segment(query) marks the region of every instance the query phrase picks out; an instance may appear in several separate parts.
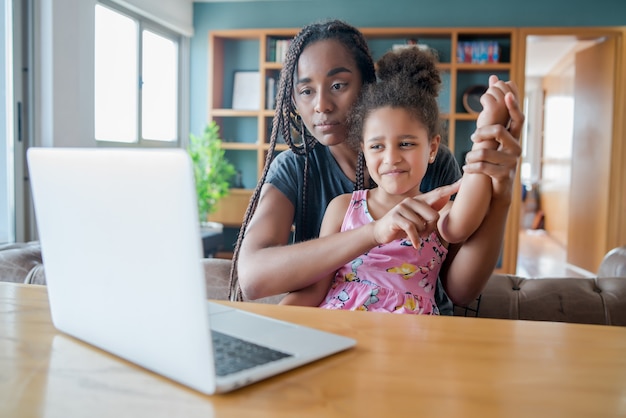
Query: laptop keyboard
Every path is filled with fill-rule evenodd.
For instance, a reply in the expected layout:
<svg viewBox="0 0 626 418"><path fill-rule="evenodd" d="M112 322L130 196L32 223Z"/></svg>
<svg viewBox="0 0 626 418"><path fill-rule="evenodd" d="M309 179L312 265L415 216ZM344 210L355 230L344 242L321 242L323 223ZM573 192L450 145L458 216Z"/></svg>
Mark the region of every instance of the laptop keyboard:
<svg viewBox="0 0 626 418"><path fill-rule="evenodd" d="M225 376L240 371L271 362L287 357L293 356L267 347L262 346L234 337L213 330L211 331L215 355L215 360L216 374L219 376Z"/></svg>

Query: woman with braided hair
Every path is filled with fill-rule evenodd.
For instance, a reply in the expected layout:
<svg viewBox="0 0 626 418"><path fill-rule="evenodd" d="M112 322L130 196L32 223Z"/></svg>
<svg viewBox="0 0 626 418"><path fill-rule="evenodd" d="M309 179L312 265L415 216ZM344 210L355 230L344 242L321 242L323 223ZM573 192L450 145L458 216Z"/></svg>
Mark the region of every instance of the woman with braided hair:
<svg viewBox="0 0 626 418"><path fill-rule="evenodd" d="M299 290L320 280L371 247L371 234L363 228L318 238L322 219L327 205L336 196L372 186L363 164L363 157L347 143L347 115L359 96L363 85L376 82L374 65L364 36L355 28L339 20L331 20L306 26L292 40L281 74L266 166L253 194L242 225L235 251L231 276L231 299L254 299ZM501 81L489 81L507 93L506 105L512 118L509 131L501 125L489 125L477 130L473 137L476 142L496 139L500 145L497 150L471 151L467 154L465 172L483 173L492 179L492 197L489 212L476 232L461 245L451 246L437 284L436 300L441 314L452 314L452 302L466 305L478 295L492 272L500 251L506 219L511 200L514 174L521 150L517 140L524 117L517 104L515 86ZM456 182L462 174L450 151L445 147L440 147L434 162L430 165L420 188L423 194L415 198L411 207L419 222L406 221L404 229L422 232L434 228L438 218L438 210L458 189ZM469 272L447 267L454 257L470 258L481 257L484 261L481 266ZM273 158L276 141L280 134L292 149ZM294 227L294 243L289 242Z"/></svg>

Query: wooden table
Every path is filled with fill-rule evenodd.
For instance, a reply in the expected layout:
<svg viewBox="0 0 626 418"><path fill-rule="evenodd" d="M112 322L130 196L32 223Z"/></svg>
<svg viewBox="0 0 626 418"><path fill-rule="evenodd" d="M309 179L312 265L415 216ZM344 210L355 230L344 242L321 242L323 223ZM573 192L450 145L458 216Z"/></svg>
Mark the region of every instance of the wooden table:
<svg viewBox="0 0 626 418"><path fill-rule="evenodd" d="M425 317L340 311L243 303L240 308L349 336L358 340L356 348L225 395L205 396L57 332L51 325L45 286L4 284L0 286L0 417L264 417L398 417L402 416L447 417L595 417L626 416L626 328L590 325L451 317Z"/></svg>

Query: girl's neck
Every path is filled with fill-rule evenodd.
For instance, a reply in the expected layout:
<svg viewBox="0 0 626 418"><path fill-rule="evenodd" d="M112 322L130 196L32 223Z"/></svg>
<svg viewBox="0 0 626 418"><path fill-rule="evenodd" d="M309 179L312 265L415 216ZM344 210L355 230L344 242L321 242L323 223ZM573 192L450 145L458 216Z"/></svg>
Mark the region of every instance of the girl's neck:
<svg viewBox="0 0 626 418"><path fill-rule="evenodd" d="M413 197L419 194L419 190L416 195L408 194L392 194L388 193L380 186L368 191L367 203L370 213L374 219L379 219L407 197Z"/></svg>
<svg viewBox="0 0 626 418"><path fill-rule="evenodd" d="M406 196L389 194L379 187L377 187L368 191L368 196L367 200L369 209L376 220L385 214L404 199ZM378 216L374 216L375 213Z"/></svg>

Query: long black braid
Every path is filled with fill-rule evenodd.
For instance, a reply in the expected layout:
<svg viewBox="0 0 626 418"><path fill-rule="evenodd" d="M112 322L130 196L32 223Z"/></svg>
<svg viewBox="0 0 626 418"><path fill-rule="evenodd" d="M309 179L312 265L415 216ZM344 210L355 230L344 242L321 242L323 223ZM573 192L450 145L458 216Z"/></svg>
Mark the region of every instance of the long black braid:
<svg viewBox="0 0 626 418"><path fill-rule="evenodd" d="M332 39L341 42L351 54L355 60L364 84L372 83L376 81L374 64L370 54L366 39L358 29L340 20L329 20L324 22L314 23L303 27L297 35L292 40L284 61L277 92L275 114L273 119L268 151L263 171L252 195L239 232L233 255L233 261L230 274L229 295L230 300L244 300L238 283L237 266L241 244L250 221L256 209L262 187L264 183L271 163L274 157L278 134L282 136L292 152L305 157L301 220L306 219L307 195L307 182L309 166L309 154L318 142L307 130L294 104L293 95L294 77L298 60L301 54L307 46L319 41ZM360 153L357 164L355 189L364 189L364 159Z"/></svg>

